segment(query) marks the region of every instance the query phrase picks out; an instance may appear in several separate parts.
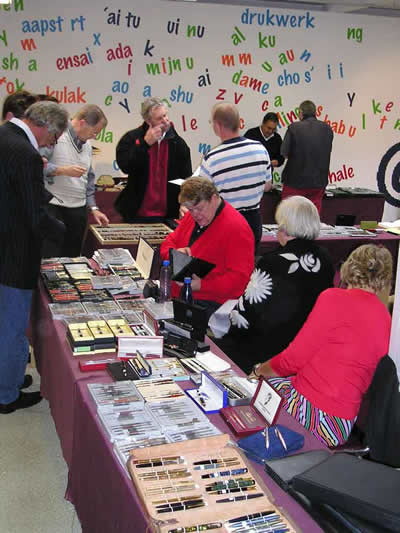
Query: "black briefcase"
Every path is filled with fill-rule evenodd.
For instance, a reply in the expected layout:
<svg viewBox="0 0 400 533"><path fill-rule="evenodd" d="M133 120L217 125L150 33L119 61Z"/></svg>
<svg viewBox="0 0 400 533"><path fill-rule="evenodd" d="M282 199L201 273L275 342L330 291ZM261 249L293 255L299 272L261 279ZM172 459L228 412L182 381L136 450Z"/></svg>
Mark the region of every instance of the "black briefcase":
<svg viewBox="0 0 400 533"><path fill-rule="evenodd" d="M303 494L312 502L329 505L335 508L352 514L391 531L400 532L400 471L388 466L358 458L344 453L336 453L321 463L294 477L292 481L292 488Z"/></svg>

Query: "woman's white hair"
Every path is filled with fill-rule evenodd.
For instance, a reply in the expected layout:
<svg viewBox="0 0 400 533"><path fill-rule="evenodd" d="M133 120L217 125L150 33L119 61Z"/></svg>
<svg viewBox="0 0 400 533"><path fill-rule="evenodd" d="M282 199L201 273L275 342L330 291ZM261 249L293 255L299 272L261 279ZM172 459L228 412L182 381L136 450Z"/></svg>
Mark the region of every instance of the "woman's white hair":
<svg viewBox="0 0 400 533"><path fill-rule="evenodd" d="M308 199L302 196L292 196L285 199L278 205L275 216L279 229L283 230L288 236L298 238L312 240L318 237L320 230L320 219L318 211L315 205Z"/></svg>

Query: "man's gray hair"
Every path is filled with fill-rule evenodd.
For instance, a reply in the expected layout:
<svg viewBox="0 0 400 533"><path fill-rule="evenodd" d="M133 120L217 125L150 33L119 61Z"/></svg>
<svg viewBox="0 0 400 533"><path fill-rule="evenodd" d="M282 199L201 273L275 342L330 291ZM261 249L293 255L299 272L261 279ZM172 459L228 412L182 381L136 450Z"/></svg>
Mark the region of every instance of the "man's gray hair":
<svg viewBox="0 0 400 533"><path fill-rule="evenodd" d="M288 236L298 238L312 240L318 237L320 230L320 219L318 211L315 205L308 199L302 196L295 195L284 199L278 206L275 216L279 229L283 230Z"/></svg>
<svg viewBox="0 0 400 533"><path fill-rule="evenodd" d="M94 104L87 104L80 109L80 110L76 112L73 118L80 120L84 119L89 126L95 126L101 121L103 124L103 126L106 126L108 121L104 113L100 107Z"/></svg>
<svg viewBox="0 0 400 533"><path fill-rule="evenodd" d="M303 115L310 116L315 116L316 114L316 108L315 104L311 101L309 100L305 100L307 101L304 101L300 104L299 109L303 114Z"/></svg>
<svg viewBox="0 0 400 533"><path fill-rule="evenodd" d="M165 104L163 100L157 97L151 97L144 100L144 101L141 105L141 114L142 118L146 121L150 119L151 113L153 109L161 106L165 106Z"/></svg>
<svg viewBox="0 0 400 533"><path fill-rule="evenodd" d="M64 107L56 103L48 101L41 101L33 104L27 109L24 117L38 127L42 127L47 126L49 133L53 133L56 135L60 135L67 128L68 122L68 113Z"/></svg>

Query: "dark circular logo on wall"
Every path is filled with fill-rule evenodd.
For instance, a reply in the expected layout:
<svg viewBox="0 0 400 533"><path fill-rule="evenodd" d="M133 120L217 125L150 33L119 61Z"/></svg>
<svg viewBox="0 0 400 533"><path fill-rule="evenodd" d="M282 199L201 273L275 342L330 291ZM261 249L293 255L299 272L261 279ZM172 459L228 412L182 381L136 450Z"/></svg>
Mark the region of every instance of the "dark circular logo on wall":
<svg viewBox="0 0 400 533"><path fill-rule="evenodd" d="M397 143L390 148L383 156L378 168L377 177L377 182L379 191L384 194L386 201L393 206L400 207L400 162L391 161L397 152L400 152L400 143Z"/></svg>

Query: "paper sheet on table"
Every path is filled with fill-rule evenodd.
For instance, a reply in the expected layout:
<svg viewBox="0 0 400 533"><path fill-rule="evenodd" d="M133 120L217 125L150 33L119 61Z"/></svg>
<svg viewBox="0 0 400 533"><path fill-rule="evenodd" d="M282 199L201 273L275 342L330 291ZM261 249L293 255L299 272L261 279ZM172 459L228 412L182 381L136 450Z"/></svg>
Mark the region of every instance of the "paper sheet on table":
<svg viewBox="0 0 400 533"><path fill-rule="evenodd" d="M223 371L227 370L232 367L228 362L218 356L210 351L205 352L196 354L195 358L200 361L200 363L205 365L210 371L215 372Z"/></svg>
<svg viewBox="0 0 400 533"><path fill-rule="evenodd" d="M220 338L224 336L229 330L231 324L230 319L230 313L237 303L239 301L236 299L231 299L233 300L228 300L215 311L211 316L209 320L209 326L213 333L216 338Z"/></svg>
<svg viewBox="0 0 400 533"><path fill-rule="evenodd" d="M399 228L400 226L400 219L397 219L397 220L390 222L389 221L383 222L383 221L378 224L379 227L384 228Z"/></svg>

